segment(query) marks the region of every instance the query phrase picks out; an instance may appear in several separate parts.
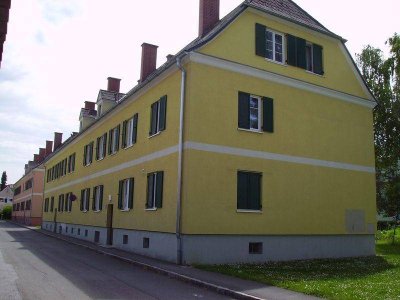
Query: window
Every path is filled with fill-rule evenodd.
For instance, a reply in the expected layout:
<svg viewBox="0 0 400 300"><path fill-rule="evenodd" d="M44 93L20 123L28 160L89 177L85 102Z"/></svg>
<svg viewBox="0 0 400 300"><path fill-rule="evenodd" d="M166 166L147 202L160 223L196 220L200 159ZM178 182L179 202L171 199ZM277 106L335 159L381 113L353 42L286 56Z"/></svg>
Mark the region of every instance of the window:
<svg viewBox="0 0 400 300"><path fill-rule="evenodd" d="M121 210L128 210L133 208L133 202L134 182L134 178L130 178L128 179L120 180L119 185L118 204L118 208Z"/></svg>
<svg viewBox="0 0 400 300"><path fill-rule="evenodd" d="M274 129L273 122L273 100L272 98L256 96L248 94L249 93L239 92L238 101L238 128L256 131L263 131L272 133Z"/></svg>
<svg viewBox="0 0 400 300"><path fill-rule="evenodd" d="M21 202L21 211L24 211L25 209L25 202Z"/></svg>
<svg viewBox="0 0 400 300"><path fill-rule="evenodd" d="M108 153L109 155L114 154L119 151L119 139L120 125L117 126L109 131L109 138L108 149Z"/></svg>
<svg viewBox="0 0 400 300"><path fill-rule="evenodd" d="M74 172L75 168L75 158L76 154L74 153L70 155L68 159L68 173L70 173Z"/></svg>
<svg viewBox="0 0 400 300"><path fill-rule="evenodd" d="M72 193L70 192L65 195L65 211L67 212L71 212L72 210Z"/></svg>
<svg viewBox="0 0 400 300"><path fill-rule="evenodd" d="M164 172L162 171L158 171L160 172L151 173L147 175L147 196L146 209L151 209L160 208L162 207L163 185L163 176Z"/></svg>
<svg viewBox="0 0 400 300"><path fill-rule="evenodd" d="M89 209L90 190L90 188L87 188L82 190L81 191L81 195L80 210L84 212L88 211Z"/></svg>
<svg viewBox="0 0 400 300"><path fill-rule="evenodd" d="M253 172L237 171L237 210L261 210L262 206L261 205L261 178L262 174Z"/></svg>
<svg viewBox="0 0 400 300"><path fill-rule="evenodd" d="M91 143L85 146L84 149L84 154L83 165L86 166L90 165L92 163L93 155L93 142L91 142Z"/></svg>
<svg viewBox="0 0 400 300"><path fill-rule="evenodd" d="M14 189L14 195L17 195L21 193L21 186L18 186L18 187Z"/></svg>
<svg viewBox="0 0 400 300"><path fill-rule="evenodd" d="M284 34L276 32L269 29L265 26L260 24L256 24L256 54L260 56L264 57L275 62L284 63Z"/></svg>
<svg viewBox="0 0 400 300"><path fill-rule="evenodd" d="M17 211L21 210L20 209L20 203L17 203Z"/></svg>
<svg viewBox="0 0 400 300"><path fill-rule="evenodd" d="M320 75L324 75L323 66L323 58L322 53L323 49L322 46L309 42L304 39L290 35L287 35L287 64L301 68Z"/></svg>
<svg viewBox="0 0 400 300"><path fill-rule="evenodd" d="M50 204L50 212L53 212L54 210L54 197L51 197Z"/></svg>
<svg viewBox="0 0 400 300"><path fill-rule="evenodd" d="M27 200L29 201L26 201L26 210L30 210L31 208L31 200Z"/></svg>
<svg viewBox="0 0 400 300"><path fill-rule="evenodd" d="M150 130L149 135L151 136L156 134L166 129L166 112L167 100L167 96L163 96L156 102L151 105L151 117Z"/></svg>
<svg viewBox="0 0 400 300"><path fill-rule="evenodd" d="M51 180L51 169L47 170L47 182L50 182Z"/></svg>
<svg viewBox="0 0 400 300"><path fill-rule="evenodd" d="M135 114L132 118L123 122L123 127L122 138L123 148L126 148L131 146L136 143L137 135L138 115L139 114Z"/></svg>
<svg viewBox="0 0 400 300"><path fill-rule="evenodd" d="M93 191L93 195L92 210L95 211L100 211L102 210L103 200L103 185L99 185L99 186L94 187Z"/></svg>
<svg viewBox="0 0 400 300"><path fill-rule="evenodd" d="M33 184L33 178L29 179L25 184L25 190L27 190L31 188L32 188Z"/></svg>
<svg viewBox="0 0 400 300"><path fill-rule="evenodd" d="M128 244L128 235L123 235L123 244L126 244L124 245Z"/></svg>
<svg viewBox="0 0 400 300"><path fill-rule="evenodd" d="M143 248L149 248L150 244L150 242L149 238L145 237L143 239Z"/></svg>
<svg viewBox="0 0 400 300"><path fill-rule="evenodd" d="M96 160L100 160L104 158L106 154L107 137L107 133L106 133L101 136L102 137L97 138L96 149Z"/></svg>
<svg viewBox="0 0 400 300"><path fill-rule="evenodd" d="M46 198L44 202L44 212L48 212L49 202L49 198Z"/></svg>
<svg viewBox="0 0 400 300"><path fill-rule="evenodd" d="M65 211L64 210L64 194L60 194L62 195L59 195L58 207L58 211L61 212Z"/></svg>
<svg viewBox="0 0 400 300"><path fill-rule="evenodd" d="M252 243L250 241L249 246L249 254L262 254L263 252L263 244L262 242L258 242Z"/></svg>

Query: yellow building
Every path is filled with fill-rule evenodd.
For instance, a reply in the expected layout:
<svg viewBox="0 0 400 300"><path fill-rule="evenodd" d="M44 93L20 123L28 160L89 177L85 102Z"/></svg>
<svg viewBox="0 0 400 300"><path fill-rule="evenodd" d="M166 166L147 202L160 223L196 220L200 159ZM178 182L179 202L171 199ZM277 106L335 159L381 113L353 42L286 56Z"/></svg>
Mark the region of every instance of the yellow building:
<svg viewBox="0 0 400 300"><path fill-rule="evenodd" d="M222 19L219 19L219 0L200 0L199 37L174 56L170 56L165 64L156 69L157 46L143 43L141 78L138 85L124 95L119 92L119 79L109 78L107 90L100 90L97 103L86 102L80 114L80 132L66 142L46 160L45 201L42 228L177 263L221 263L373 255L375 225L375 179L372 111L375 102L345 46L345 40L331 32L291 1L258 0L246 1Z"/></svg>

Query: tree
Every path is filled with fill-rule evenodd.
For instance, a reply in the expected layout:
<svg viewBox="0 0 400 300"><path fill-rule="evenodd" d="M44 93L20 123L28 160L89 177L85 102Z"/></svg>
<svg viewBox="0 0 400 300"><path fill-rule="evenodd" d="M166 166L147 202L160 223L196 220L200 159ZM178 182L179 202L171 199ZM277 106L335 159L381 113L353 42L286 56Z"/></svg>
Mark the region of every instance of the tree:
<svg viewBox="0 0 400 300"><path fill-rule="evenodd" d="M357 62L360 69L366 82L376 99L378 103L374 110L374 130L376 165L377 199L377 205L378 211L392 215L396 213L400 213L400 37L396 32L386 43L390 48L390 53L389 58L385 59L383 53L380 49L370 46L366 46L361 53L357 55Z"/></svg>
<svg viewBox="0 0 400 300"><path fill-rule="evenodd" d="M4 189L5 189L6 185L7 179L6 171L3 171L1 178L0 192L1 191Z"/></svg>

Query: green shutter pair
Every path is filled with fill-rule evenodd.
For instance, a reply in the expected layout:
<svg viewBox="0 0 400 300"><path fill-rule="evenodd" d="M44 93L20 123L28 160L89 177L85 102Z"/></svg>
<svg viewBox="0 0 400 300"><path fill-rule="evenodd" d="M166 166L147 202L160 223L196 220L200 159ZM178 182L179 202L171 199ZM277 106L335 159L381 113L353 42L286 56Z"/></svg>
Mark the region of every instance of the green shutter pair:
<svg viewBox="0 0 400 300"><path fill-rule="evenodd" d="M100 212L102 210L103 196L103 185L99 185L101 186L97 186L97 192L100 193L99 202L99 208ZM93 193L92 210L95 211L96 209L95 204L96 206L96 196L97 196L95 192L96 188L95 186Z"/></svg>
<svg viewBox="0 0 400 300"><path fill-rule="evenodd" d="M301 68L306 69L306 40L298 37L293 36L288 34L286 39L287 49L287 61L286 59L287 64ZM255 29L256 55L266 57L266 26L256 23ZM313 44L313 67L314 73L322 75L324 74L323 67L322 46Z"/></svg>
<svg viewBox="0 0 400 300"><path fill-rule="evenodd" d="M167 95L164 95L156 102L151 105L150 127L149 136L153 135L160 131L162 131L166 129L166 119L167 99Z"/></svg>
<svg viewBox="0 0 400 300"><path fill-rule="evenodd" d="M162 208L163 188L163 177L164 172L162 171L161 171L153 173L147 175L147 194L146 209L151 208ZM154 185L156 185L155 190L154 189Z"/></svg>
<svg viewBox="0 0 400 300"><path fill-rule="evenodd" d="M128 207L129 209L133 209L133 204L134 186L134 178L129 178L129 184L128 203ZM123 199L123 188L125 180L120 180L119 183L118 203L118 209L122 210L123 209L122 205Z"/></svg>
<svg viewBox="0 0 400 300"><path fill-rule="evenodd" d="M138 117L138 113L136 113L133 117L133 128L132 137L128 137L128 138L132 138L132 144L135 144L137 139L137 135ZM126 137L127 131L127 126L128 122L130 119L123 121L122 139L122 147L125 148L127 147L127 135Z"/></svg>
<svg viewBox="0 0 400 300"><path fill-rule="evenodd" d="M259 173L248 172L238 171L237 176L237 209L250 210L261 210L262 207L261 202L261 174Z"/></svg>
<svg viewBox="0 0 400 300"><path fill-rule="evenodd" d="M250 94L242 92L239 92L238 105L238 127L244 129L250 129ZM262 107L263 111L262 116L263 120L262 124L262 130L265 132L274 132L273 105L273 99L266 97L262 97Z"/></svg>

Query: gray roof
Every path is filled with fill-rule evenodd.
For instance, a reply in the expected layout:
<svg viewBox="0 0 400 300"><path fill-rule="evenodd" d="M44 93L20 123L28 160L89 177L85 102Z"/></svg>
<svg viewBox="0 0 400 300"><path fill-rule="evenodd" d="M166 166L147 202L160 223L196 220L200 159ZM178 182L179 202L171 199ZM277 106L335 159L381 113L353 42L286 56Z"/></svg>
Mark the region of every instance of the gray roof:
<svg viewBox="0 0 400 300"><path fill-rule="evenodd" d="M100 100L105 100L118 102L119 100L125 96L126 95L122 93L105 90L100 90L98 95L97 102L102 101Z"/></svg>
<svg viewBox="0 0 400 300"><path fill-rule="evenodd" d="M246 0L246 4L249 6L286 19L293 22L297 23L318 31L323 32L327 34L332 35L333 33L326 28L320 23L300 7L297 4L290 0Z"/></svg>

